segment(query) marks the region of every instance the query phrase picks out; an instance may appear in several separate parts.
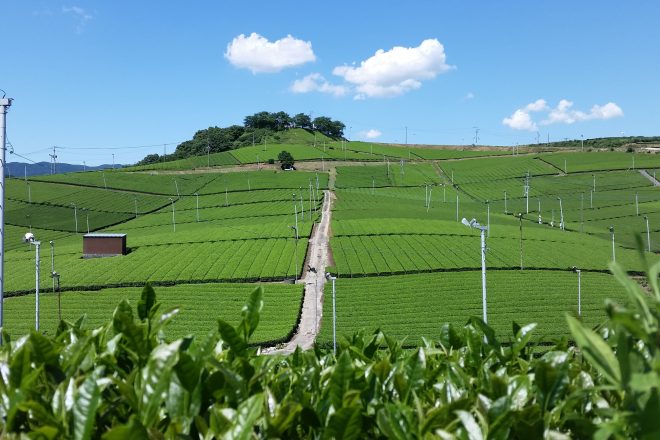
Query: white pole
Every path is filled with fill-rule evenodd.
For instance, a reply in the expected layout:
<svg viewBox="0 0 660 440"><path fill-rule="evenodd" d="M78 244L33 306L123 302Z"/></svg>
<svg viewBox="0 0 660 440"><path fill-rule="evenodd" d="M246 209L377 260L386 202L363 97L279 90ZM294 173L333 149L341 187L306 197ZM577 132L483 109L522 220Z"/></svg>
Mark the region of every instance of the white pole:
<svg viewBox="0 0 660 440"><path fill-rule="evenodd" d="M593 190L591 190L590 193L590 208L593 208Z"/></svg>
<svg viewBox="0 0 660 440"><path fill-rule="evenodd" d="M648 247L648 251L651 252L651 241L650 237L649 220L647 215L645 215L644 218L646 222L647 239Z"/></svg>
<svg viewBox="0 0 660 440"><path fill-rule="evenodd" d="M294 248L294 284L297 283L298 268L297 263L297 257L298 237L298 232L297 227L295 231L296 233L296 238Z"/></svg>
<svg viewBox="0 0 660 440"><path fill-rule="evenodd" d="M28 195L29 203L31 203L31 187L29 181L27 184L28 191Z"/></svg>
<svg viewBox="0 0 660 440"><path fill-rule="evenodd" d="M489 200L486 201L487 209L487 231L488 238L490 235L490 204Z"/></svg>
<svg viewBox="0 0 660 440"><path fill-rule="evenodd" d="M504 191L504 210L505 214L508 214L507 203L507 193L508 192Z"/></svg>
<svg viewBox="0 0 660 440"><path fill-rule="evenodd" d="M172 207L172 212L173 228L173 232L177 231L176 230L175 215L174 199L170 198Z"/></svg>
<svg viewBox="0 0 660 440"><path fill-rule="evenodd" d="M332 283L332 291L333 313L333 354L336 355L336 350L337 346L336 341L336 292L335 285L336 277L331 277Z"/></svg>
<svg viewBox="0 0 660 440"><path fill-rule="evenodd" d="M180 197L179 189L178 188L178 184L176 180L177 179L174 179L175 187L176 187L177 197Z"/></svg>
<svg viewBox="0 0 660 440"><path fill-rule="evenodd" d="M197 193L195 193L196 199L196 221L199 222L199 194Z"/></svg>
<svg viewBox="0 0 660 440"><path fill-rule="evenodd" d="M597 191L596 190L596 178L595 174L591 175L593 176L593 192Z"/></svg>
<svg viewBox="0 0 660 440"><path fill-rule="evenodd" d="M295 229L296 233L296 237L298 237L298 221L297 206L297 202L296 197L294 192L293 197L294 209Z"/></svg>
<svg viewBox="0 0 660 440"><path fill-rule="evenodd" d="M315 299L314 303L315 307L315 333L318 334L318 279L316 279L315 282Z"/></svg>
<svg viewBox="0 0 660 440"><path fill-rule="evenodd" d="M40 264L40 249L41 241L35 241L34 244L36 249L35 272L36 277L35 290L36 295L35 304L35 312L36 326L35 324L36 331L39 331L39 286Z"/></svg>
<svg viewBox="0 0 660 440"><path fill-rule="evenodd" d="M481 252L482 274L482 297L483 319L486 324L487 322L487 301L486 278L486 245L485 232L484 228L481 228Z"/></svg>
<svg viewBox="0 0 660 440"><path fill-rule="evenodd" d="M74 212L75 226L75 230L77 234L78 232L78 225L77 212L77 208L75 204L73 202L72 205L74 208Z"/></svg>
<svg viewBox="0 0 660 440"><path fill-rule="evenodd" d="M11 105L12 99L3 97L0 100L0 146L2 150L1 154L2 162L0 168L0 327L4 326L4 259L5 225L4 221L5 205L5 175L6 153L6 116L7 110ZM0 333L0 345L2 342L2 337Z"/></svg>
<svg viewBox="0 0 660 440"><path fill-rule="evenodd" d="M427 210L427 214L430 208L431 198L432 191L432 187L429 191L428 199Z"/></svg>
<svg viewBox="0 0 660 440"><path fill-rule="evenodd" d="M558 198L560 207L560 229L564 230L565 228L563 213L563 207L561 198Z"/></svg>
<svg viewBox="0 0 660 440"><path fill-rule="evenodd" d="M638 193L636 193L635 196L636 213L637 216L639 216L639 212L638 199Z"/></svg>
<svg viewBox="0 0 660 440"><path fill-rule="evenodd" d="M85 210L86 216L87 231L88 235L90 233L89 220L89 216L88 212L86 208L82 208Z"/></svg>
<svg viewBox="0 0 660 440"><path fill-rule="evenodd" d="M526 204L526 213L529 213L529 175L526 177L525 186Z"/></svg>
<svg viewBox="0 0 660 440"><path fill-rule="evenodd" d="M54 241L51 240L49 243L50 244L51 252L51 272L52 284L53 294L55 294L55 281L54 260ZM60 306L59 318L61 321L61 308Z"/></svg>
<svg viewBox="0 0 660 440"><path fill-rule="evenodd" d="M567 161L568 160L564 159L564 169L566 175L567 173Z"/></svg>
<svg viewBox="0 0 660 440"><path fill-rule="evenodd" d="M302 191L302 188L300 188L300 192L299 196L301 205L301 221L304 221L304 203Z"/></svg>
<svg viewBox="0 0 660 440"><path fill-rule="evenodd" d="M226 187L225 194L225 206L228 206L228 198L227 189Z"/></svg>
<svg viewBox="0 0 660 440"><path fill-rule="evenodd" d="M581 270L579 269L577 269L578 279L578 317L581 318Z"/></svg>
<svg viewBox="0 0 660 440"><path fill-rule="evenodd" d="M541 202L540 197L537 198L538 204L538 224L542 224L542 219L541 206Z"/></svg>
<svg viewBox="0 0 660 440"><path fill-rule="evenodd" d="M612 240L612 261L615 262L616 262L615 255L615 242L614 227L612 226L608 229L610 229Z"/></svg>

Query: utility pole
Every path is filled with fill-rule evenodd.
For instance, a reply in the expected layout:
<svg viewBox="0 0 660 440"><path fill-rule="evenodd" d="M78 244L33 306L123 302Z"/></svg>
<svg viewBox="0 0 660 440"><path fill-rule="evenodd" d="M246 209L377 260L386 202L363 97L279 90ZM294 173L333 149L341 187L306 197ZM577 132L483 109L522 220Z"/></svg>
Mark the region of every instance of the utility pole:
<svg viewBox="0 0 660 440"><path fill-rule="evenodd" d="M582 133L581 136L581 152L584 152L584 137Z"/></svg>
<svg viewBox="0 0 660 440"><path fill-rule="evenodd" d="M529 213L529 194L530 190L529 185L529 172L528 172L525 178L524 191L524 195L526 198L526 213Z"/></svg>
<svg viewBox="0 0 660 440"><path fill-rule="evenodd" d="M479 133L480 129L477 127L473 127L475 130L474 140L474 144L475 146L478 145L479 137Z"/></svg>
<svg viewBox="0 0 660 440"><path fill-rule="evenodd" d="M523 268L523 228L522 221L523 215L524 214L520 213L518 214L519 220L520 240L520 269L522 272Z"/></svg>
<svg viewBox="0 0 660 440"><path fill-rule="evenodd" d="M5 226L4 222L5 204L5 175L6 153L6 114L8 109L12 103L12 98L7 98L3 95L0 99L0 146L2 150L1 154L2 162L0 168L0 327L4 327L4 277L4 248ZM0 343L2 343L2 336L0 333Z"/></svg>
<svg viewBox="0 0 660 440"><path fill-rule="evenodd" d="M56 146L53 146L53 153L48 155L51 157L52 161L52 165L51 174L55 174L56 170L56 161L57 157L56 152Z"/></svg>
<svg viewBox="0 0 660 440"><path fill-rule="evenodd" d="M112 153L112 168L114 171L115 167L115 155L116 154Z"/></svg>

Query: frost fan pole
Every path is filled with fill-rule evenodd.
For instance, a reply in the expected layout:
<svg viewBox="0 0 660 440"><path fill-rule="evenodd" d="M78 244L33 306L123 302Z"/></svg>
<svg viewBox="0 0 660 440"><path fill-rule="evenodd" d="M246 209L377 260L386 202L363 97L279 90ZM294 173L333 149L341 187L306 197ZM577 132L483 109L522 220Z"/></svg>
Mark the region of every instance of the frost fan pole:
<svg viewBox="0 0 660 440"><path fill-rule="evenodd" d="M4 309L3 305L4 297L4 243L5 229L4 225L5 197L5 175L6 153L6 117L7 109L12 105L12 98L7 98L3 95L0 99L0 142L2 162L0 168L0 327L4 327ZM0 345L2 342L2 337L0 333Z"/></svg>

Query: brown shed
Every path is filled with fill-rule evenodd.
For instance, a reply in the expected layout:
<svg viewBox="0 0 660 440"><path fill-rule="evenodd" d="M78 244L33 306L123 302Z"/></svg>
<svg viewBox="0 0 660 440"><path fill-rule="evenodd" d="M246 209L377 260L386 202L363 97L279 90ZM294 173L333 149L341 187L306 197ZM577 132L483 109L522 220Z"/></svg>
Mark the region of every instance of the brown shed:
<svg viewBox="0 0 660 440"><path fill-rule="evenodd" d="M127 253L126 242L126 233L89 233L84 235L83 236L83 258L107 257L108 256L124 255Z"/></svg>

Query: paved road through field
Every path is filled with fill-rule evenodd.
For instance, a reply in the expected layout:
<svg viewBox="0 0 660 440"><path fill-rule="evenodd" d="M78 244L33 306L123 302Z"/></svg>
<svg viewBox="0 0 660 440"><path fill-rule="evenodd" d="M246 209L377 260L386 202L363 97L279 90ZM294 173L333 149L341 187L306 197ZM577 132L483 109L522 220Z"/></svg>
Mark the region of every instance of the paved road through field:
<svg viewBox="0 0 660 440"><path fill-rule="evenodd" d="M654 184L654 186L660 186L660 182L659 181L655 179L654 175L650 175L646 170L640 170L640 173Z"/></svg>
<svg viewBox="0 0 660 440"><path fill-rule="evenodd" d="M307 266L304 271L304 275L299 282L304 282L305 286L303 303L299 327L290 341L283 345L263 350L261 354L292 354L299 345L304 350L312 348L317 335L320 329L320 324L322 316L323 300L323 294L325 282L325 269L327 265L329 256L329 228L331 216L331 206L335 196L331 190L325 190L321 219L310 240L307 256Z"/></svg>

